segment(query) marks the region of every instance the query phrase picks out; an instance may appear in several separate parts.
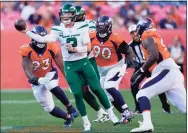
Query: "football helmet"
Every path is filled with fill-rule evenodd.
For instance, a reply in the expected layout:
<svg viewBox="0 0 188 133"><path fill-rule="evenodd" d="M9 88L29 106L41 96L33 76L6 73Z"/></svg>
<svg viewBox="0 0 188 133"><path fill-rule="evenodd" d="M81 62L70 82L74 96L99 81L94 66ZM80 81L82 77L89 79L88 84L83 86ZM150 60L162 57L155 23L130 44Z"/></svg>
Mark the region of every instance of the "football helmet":
<svg viewBox="0 0 188 133"><path fill-rule="evenodd" d="M80 6L75 6L76 12L76 22L83 21L85 21L85 12L84 8L83 8Z"/></svg>
<svg viewBox="0 0 188 133"><path fill-rule="evenodd" d="M66 4L62 6L59 13L60 21L64 23L65 24L70 24L70 23L75 21L76 19L76 11L75 7L70 4Z"/></svg>
<svg viewBox="0 0 188 133"><path fill-rule="evenodd" d="M37 25L32 29L31 33L32 32L41 36L43 36L47 35L47 31L43 26ZM47 43L40 43L36 41L33 39L32 40L32 45L37 46L39 48L44 48L46 44Z"/></svg>
<svg viewBox="0 0 188 133"><path fill-rule="evenodd" d="M142 36L143 32L150 29L155 28L154 22L151 18L147 17L142 19L137 23L136 30L137 32L140 37Z"/></svg>
<svg viewBox="0 0 188 133"><path fill-rule="evenodd" d="M98 18L96 23L96 27L97 35L102 38L104 38L112 32L112 18L111 18L107 16L102 16Z"/></svg>

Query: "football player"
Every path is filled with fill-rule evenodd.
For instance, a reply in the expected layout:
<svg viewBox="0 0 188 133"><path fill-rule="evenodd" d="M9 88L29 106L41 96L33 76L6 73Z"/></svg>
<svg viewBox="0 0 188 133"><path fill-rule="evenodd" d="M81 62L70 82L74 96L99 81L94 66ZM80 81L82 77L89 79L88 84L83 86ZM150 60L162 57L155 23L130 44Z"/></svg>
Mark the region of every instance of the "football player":
<svg viewBox="0 0 188 133"><path fill-rule="evenodd" d="M90 131L91 127L90 121L89 120L87 116L85 105L83 99L82 86L80 78L80 75L83 76L89 86L93 91L95 95L99 98L99 100L106 110L112 122L115 124L118 122L118 118L115 115L113 111L106 95L102 88L101 89L100 83L94 70L92 66L87 57L87 53L91 51L91 45L89 36L88 31L88 24L84 22L74 22L76 17L76 11L75 7L70 4L64 4L60 10L59 15L61 22L62 23L58 26L54 26L51 30L51 34L50 34L43 36L38 35L32 32L25 29L20 32L25 33L29 36L29 37L41 43L52 42L59 41L61 46L64 63L64 67L65 75L67 81L75 98L76 106L80 113L82 117L84 124L84 131Z"/></svg>
<svg viewBox="0 0 188 133"><path fill-rule="evenodd" d="M120 34L113 32L112 31L112 20L110 17L106 16L102 16L97 19L96 26L96 32L92 32L90 35L91 40L92 48L94 51L95 57L98 67L100 75L100 82L102 87L108 96L111 102L117 110L121 113L122 113L123 119L119 122L125 123L129 122L133 117L133 114L128 107L123 98L121 94L118 90L118 87L121 80L125 73L126 69L126 63L125 65L123 54L126 55L127 60L133 60L135 56L132 50L129 46L121 36Z"/></svg>
<svg viewBox="0 0 188 133"><path fill-rule="evenodd" d="M106 112L101 108L96 99L93 95L89 90L88 85L87 86L86 81L83 80L83 96L85 100L97 113L97 119L93 121L96 122L104 122L109 120L109 119ZM92 20L86 20L85 17L85 10L80 6L75 6L76 10L76 21L74 22L81 22L85 21L88 24L89 28L89 32L95 31L96 29L96 22ZM94 57L93 51L92 51L88 53L88 58L96 73L99 80L100 80L100 76L98 70L95 58Z"/></svg>
<svg viewBox="0 0 188 133"><path fill-rule="evenodd" d="M19 52L22 57L22 65L25 73L31 84L33 91L33 93L38 103L40 103L42 107L43 105L44 110L52 115L52 116L66 120L64 124L65 127L69 127L73 121L74 117L78 117L78 113L75 109L71 104L61 88L58 85L58 74L56 69L52 64L52 60L54 60L56 64L64 75L63 67L62 56L57 45L55 44L40 43L33 39L32 38L32 42L30 44L24 45L20 47ZM31 32L38 35L43 36L47 35L47 31L44 27L40 26L35 26L32 30ZM66 106L68 113L66 113L58 107L54 105L52 94L54 95Z"/></svg>
<svg viewBox="0 0 188 133"><path fill-rule="evenodd" d="M179 68L170 55L167 48L163 42L162 38L160 36L156 30L155 26L152 19L150 18L144 18L139 21L137 25L137 29L136 29L138 37L140 37L142 42L142 50L143 50L146 62L143 65L133 76L131 79L132 83L136 82L139 78L144 72L149 70L152 73L150 78L146 78L148 79L142 84L141 89L137 94L136 97L140 105L143 117L143 122L138 122L140 123L140 127L131 130L131 132L142 132L153 131L154 129L151 119L151 115L150 113L151 107L149 99L155 96L165 92L170 102L181 111L186 114L186 92L184 86L184 77L180 71Z"/></svg>
<svg viewBox="0 0 188 133"><path fill-rule="evenodd" d="M134 63L135 64L129 67L135 68L134 73L143 65L145 61L144 60L144 55L141 49L141 43L140 39L137 35L136 29L136 25L131 25L128 30L131 35L133 40L129 43L129 45L133 50L136 56ZM136 108L134 114L140 114L141 112L141 111L138 101L136 99L136 94L138 93L139 89L139 84L143 81L145 77L150 77L151 75L152 74L148 71L145 71L144 75L143 73L142 76L137 80L138 81L133 83L135 84L131 84L131 91L135 102ZM159 98L162 104L162 108L165 113L169 113L169 114L171 113L170 106L167 101L167 99L165 93L161 93L163 94L159 94Z"/></svg>

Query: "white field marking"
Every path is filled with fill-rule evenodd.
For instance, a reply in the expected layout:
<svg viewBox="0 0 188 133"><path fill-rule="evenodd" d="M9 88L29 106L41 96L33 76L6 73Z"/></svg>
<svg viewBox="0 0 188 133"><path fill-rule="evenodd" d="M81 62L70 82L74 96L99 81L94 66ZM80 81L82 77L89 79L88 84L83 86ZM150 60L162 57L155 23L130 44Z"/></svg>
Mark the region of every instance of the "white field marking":
<svg viewBox="0 0 188 133"><path fill-rule="evenodd" d="M28 93L32 92L32 89L1 89L0 92L3 93ZM120 91L131 91L128 89L120 89ZM63 91L70 91L69 87L68 89L63 89Z"/></svg>
<svg viewBox="0 0 188 133"><path fill-rule="evenodd" d="M34 104L38 102L35 100L1 100L1 104ZM76 101L73 99L69 99L70 102L73 103ZM54 102L56 102L60 103L60 101L58 100L54 100Z"/></svg>
<svg viewBox="0 0 188 133"><path fill-rule="evenodd" d="M1 131L5 130L9 130L14 128L11 126L1 126Z"/></svg>

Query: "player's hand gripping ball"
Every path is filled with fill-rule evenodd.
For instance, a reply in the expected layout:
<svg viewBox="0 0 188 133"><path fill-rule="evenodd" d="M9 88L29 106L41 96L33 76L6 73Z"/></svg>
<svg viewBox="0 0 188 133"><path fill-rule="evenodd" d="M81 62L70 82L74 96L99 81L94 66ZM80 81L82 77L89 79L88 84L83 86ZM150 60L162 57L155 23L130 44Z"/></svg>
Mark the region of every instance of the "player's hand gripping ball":
<svg viewBox="0 0 188 133"><path fill-rule="evenodd" d="M26 30L27 27L26 22L26 21L22 19L17 19L19 20L16 20L14 24L15 28L19 31L23 31Z"/></svg>

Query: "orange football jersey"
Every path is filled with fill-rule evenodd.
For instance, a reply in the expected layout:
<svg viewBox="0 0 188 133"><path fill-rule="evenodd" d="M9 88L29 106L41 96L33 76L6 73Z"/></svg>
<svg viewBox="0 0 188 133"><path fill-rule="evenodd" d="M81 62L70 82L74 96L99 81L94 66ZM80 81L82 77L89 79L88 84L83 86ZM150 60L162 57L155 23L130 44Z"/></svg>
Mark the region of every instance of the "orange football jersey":
<svg viewBox="0 0 188 133"><path fill-rule="evenodd" d="M118 52L118 48L120 44L124 41L122 37L117 33L112 33L108 39L108 40L103 43L104 42L100 42L96 36L96 31L90 33L91 45L92 49L94 52L96 61L98 66L103 67L113 65L115 64L122 59L122 54Z"/></svg>
<svg viewBox="0 0 188 133"><path fill-rule="evenodd" d="M155 28L148 30L144 32L141 38L142 42L143 41L148 38L153 38L157 47L159 54L159 60L157 61L156 62L153 66L152 64L152 68L151 66L150 69L151 73L156 66L158 64L162 61L168 58L171 58L170 54L167 47L165 46L161 37L158 33L157 33ZM149 56L149 55L146 49L142 46L142 49L144 53L144 57L146 61L147 59Z"/></svg>
<svg viewBox="0 0 188 133"><path fill-rule="evenodd" d="M20 47L19 52L20 55L23 56L29 57L33 64L33 72L35 76L40 77L44 77L47 72L51 71L53 67L52 62L53 56L54 56L58 53L59 49L58 45L56 44L50 43L52 44L47 44L46 50L45 51L42 55L38 55L34 50L29 44L23 45Z"/></svg>

